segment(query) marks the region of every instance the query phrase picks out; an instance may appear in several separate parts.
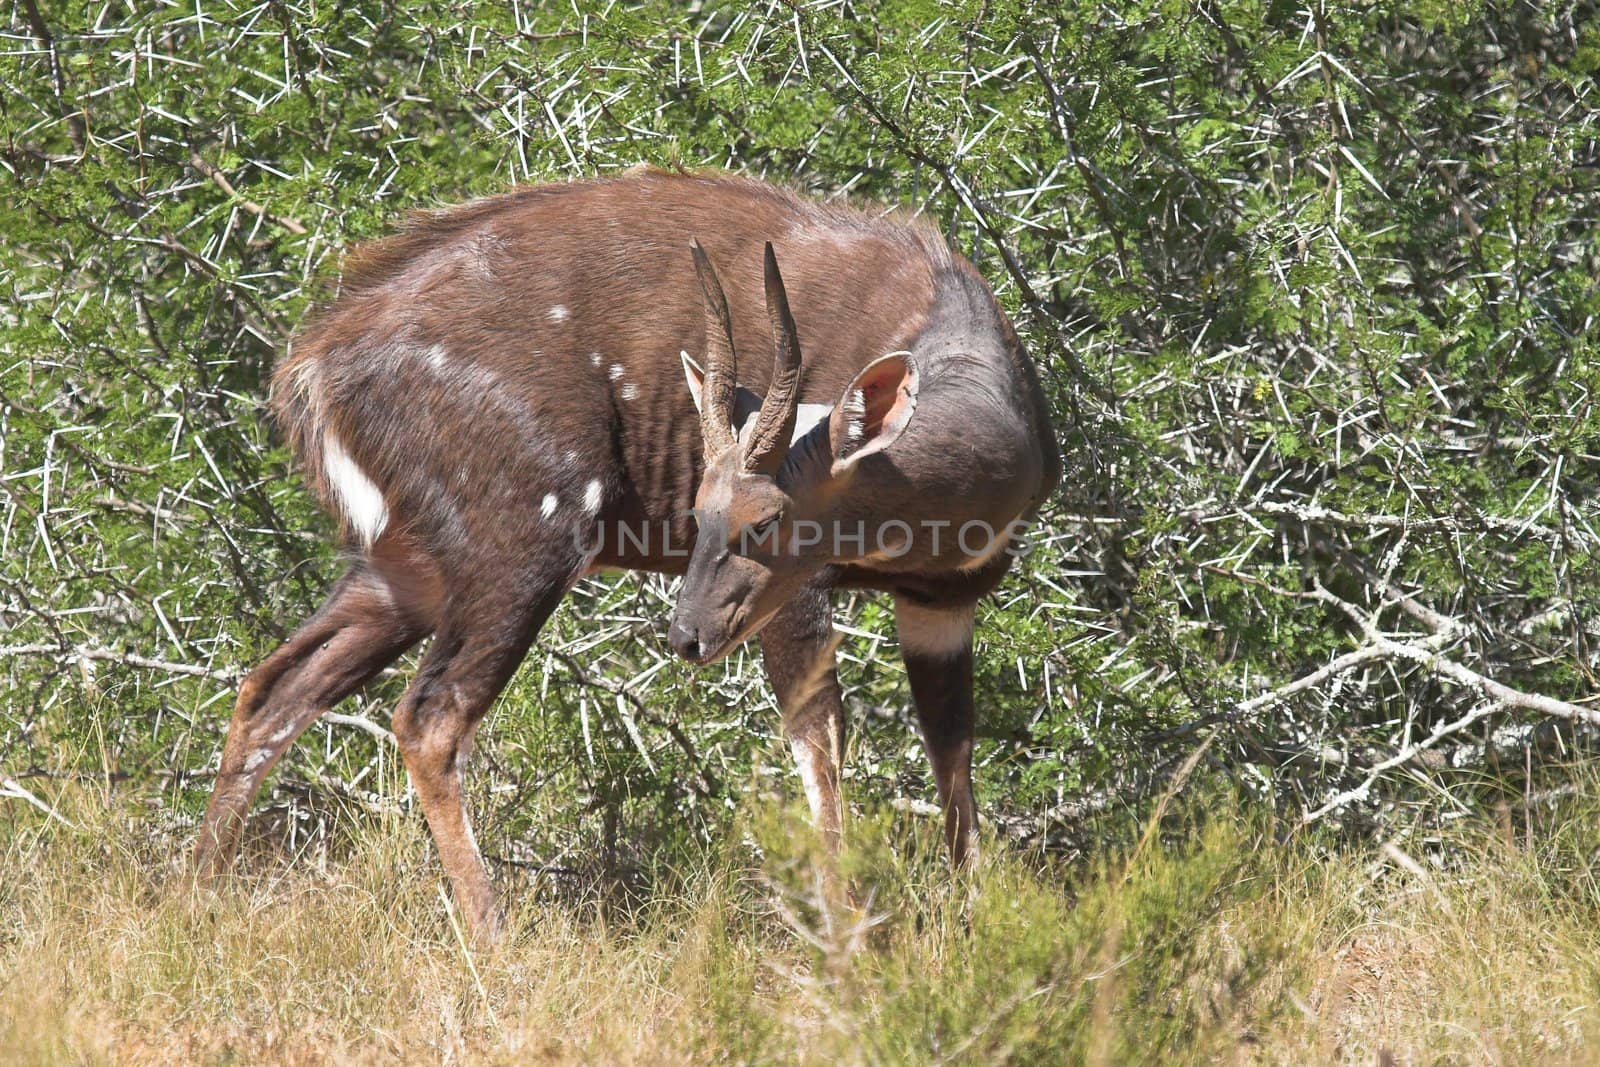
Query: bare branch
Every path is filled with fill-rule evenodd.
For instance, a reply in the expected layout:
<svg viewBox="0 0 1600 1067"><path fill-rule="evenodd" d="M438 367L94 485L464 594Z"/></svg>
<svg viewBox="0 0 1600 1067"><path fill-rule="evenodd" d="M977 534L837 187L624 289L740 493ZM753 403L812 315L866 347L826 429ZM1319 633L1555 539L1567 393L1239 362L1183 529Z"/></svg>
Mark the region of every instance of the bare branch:
<svg viewBox="0 0 1600 1067"><path fill-rule="evenodd" d="M196 170L210 179L231 198L235 200L244 210L265 220L276 224L296 235L306 235L308 231L304 225L294 218L274 214L261 205L240 195L224 173L204 159L197 152L190 155L190 165Z"/></svg>
<svg viewBox="0 0 1600 1067"><path fill-rule="evenodd" d="M197 665L156 659L133 653L90 646L70 647L48 644L0 646L0 656L43 656L67 663L83 660L112 662L174 674L205 678L231 685L239 681L242 671L221 671Z"/></svg>
<svg viewBox="0 0 1600 1067"><path fill-rule="evenodd" d="M87 139L83 111L71 107L66 98L67 92L66 80L55 40L41 13L36 0L21 0L26 18L33 35L47 51L54 93L63 111L63 119L67 123L69 136L80 157L86 152Z"/></svg>

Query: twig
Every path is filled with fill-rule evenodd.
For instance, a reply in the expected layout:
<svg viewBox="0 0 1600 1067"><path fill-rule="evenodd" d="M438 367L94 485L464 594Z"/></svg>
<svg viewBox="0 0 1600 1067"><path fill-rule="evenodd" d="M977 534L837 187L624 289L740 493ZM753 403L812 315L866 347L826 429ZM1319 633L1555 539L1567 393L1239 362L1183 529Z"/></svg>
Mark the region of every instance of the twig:
<svg viewBox="0 0 1600 1067"><path fill-rule="evenodd" d="M396 739L390 730L364 716L330 712L326 712L321 717L326 723L351 727L364 731L379 741L392 745L397 744Z"/></svg>
<svg viewBox="0 0 1600 1067"><path fill-rule="evenodd" d="M1316 809L1303 815L1300 821L1302 825L1307 825L1351 803L1365 800L1370 794L1370 790L1386 772L1409 762L1444 739L1466 730L1489 715L1501 710L1502 704L1490 701L1477 705L1465 715L1451 722L1436 727L1426 738L1405 746L1393 756L1370 766L1364 780L1353 788L1340 792Z"/></svg>
<svg viewBox="0 0 1600 1067"><path fill-rule="evenodd" d="M41 656L53 658L59 661L87 660L122 663L130 666L163 671L169 673L205 678L231 685L238 681L240 673L236 671L221 671L197 665L156 659L118 650L90 646L68 647L50 644L31 644L27 645L0 646L0 656Z"/></svg>
<svg viewBox="0 0 1600 1067"><path fill-rule="evenodd" d="M197 665L161 660L117 650L92 647L65 648L49 644L0 646L0 656L45 656L62 661L89 660L121 663L130 666L207 679L231 685L235 685L243 674L238 671L222 671ZM393 733L382 725L364 716L326 711L321 717L326 723L358 729L385 743L397 744Z"/></svg>
<svg viewBox="0 0 1600 1067"><path fill-rule="evenodd" d="M1514 707L1552 717L1592 725L1600 725L1600 711L1548 696L1517 690L1442 656L1428 648L1379 637L1376 642L1397 657L1409 659L1431 667L1437 672L1463 685L1476 690L1508 707Z"/></svg>
<svg viewBox="0 0 1600 1067"><path fill-rule="evenodd" d="M47 52L54 94L63 111L63 118L67 123L69 136L80 157L86 152L86 130L82 111L69 108L66 96L66 83L56 43L39 9L36 0L22 0L22 4L31 32Z"/></svg>
<svg viewBox="0 0 1600 1067"><path fill-rule="evenodd" d="M191 153L190 164L194 169L210 179L245 210L267 221L272 222L297 235L304 235L309 232L302 223L293 218L274 214L261 205L240 195L226 176L217 168L205 160L197 153Z"/></svg>
<svg viewBox="0 0 1600 1067"><path fill-rule="evenodd" d="M42 811L51 818L56 820L71 829L78 829L74 824L49 806L11 777L0 778L0 798L12 798L21 799Z"/></svg>
<svg viewBox="0 0 1600 1067"><path fill-rule="evenodd" d="M1360 529L1405 530L1411 532L1497 532L1557 543L1572 539L1572 534L1521 519L1485 514L1458 517L1446 516L1422 517L1377 513L1348 513L1316 505L1269 501L1260 501L1225 510L1190 509L1181 513L1181 517L1190 522L1203 522L1243 515L1257 514L1293 518L1309 524L1318 523Z"/></svg>
<svg viewBox="0 0 1600 1067"><path fill-rule="evenodd" d="M1462 685L1475 689L1506 706L1537 712L1543 715L1600 726L1600 711L1555 698L1517 690L1443 656L1436 647L1449 634L1441 633L1422 641L1412 642L1397 641L1377 629L1357 608L1326 590L1319 582L1312 591L1301 595L1331 604L1350 616L1361 627L1368 642L1391 655L1421 663Z"/></svg>
<svg viewBox="0 0 1600 1067"><path fill-rule="evenodd" d="M1365 663L1385 657L1386 653L1375 645L1367 644L1339 657L1320 668L1281 686L1237 704L1228 718L1234 720L1247 717L1265 708L1282 702L1339 674Z"/></svg>

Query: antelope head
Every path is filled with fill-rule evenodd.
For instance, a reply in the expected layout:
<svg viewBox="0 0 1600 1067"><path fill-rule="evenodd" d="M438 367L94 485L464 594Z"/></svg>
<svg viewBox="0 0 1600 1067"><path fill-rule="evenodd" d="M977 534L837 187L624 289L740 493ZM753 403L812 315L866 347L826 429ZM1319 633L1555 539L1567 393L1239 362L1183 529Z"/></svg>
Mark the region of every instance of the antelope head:
<svg viewBox="0 0 1600 1067"><path fill-rule="evenodd" d="M888 447L904 431L916 405L918 376L908 353L886 354L867 365L846 388L840 400L801 436L796 437L802 357L798 335L771 243L765 245L765 299L776 355L770 388L760 401L736 385L732 326L725 293L705 250L695 241L693 253L706 311L706 365L703 370L684 354L685 373L700 415L705 467L695 501L697 535L668 638L683 658L701 664L712 662L761 629L794 594L828 566L864 558L871 540L848 540L857 551L841 553L836 528L844 515L860 516L860 496L871 496L870 478L858 478L859 461Z"/></svg>

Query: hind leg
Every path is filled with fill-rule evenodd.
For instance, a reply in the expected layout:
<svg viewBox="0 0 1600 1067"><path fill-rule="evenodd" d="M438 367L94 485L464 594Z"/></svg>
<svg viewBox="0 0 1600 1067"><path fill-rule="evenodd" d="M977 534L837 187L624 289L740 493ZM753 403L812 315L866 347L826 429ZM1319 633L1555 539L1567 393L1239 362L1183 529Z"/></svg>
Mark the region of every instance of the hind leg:
<svg viewBox="0 0 1600 1067"><path fill-rule="evenodd" d="M367 682L426 633L426 625L399 607L386 582L363 563L357 565L339 580L323 607L241 682L219 770L195 850L195 865L203 878L215 879L231 865L250 805L263 780L288 746L320 715Z"/></svg>
<svg viewBox="0 0 1600 1067"><path fill-rule="evenodd" d="M470 930L482 942L493 942L500 930L500 916L489 876L471 828L462 787L462 769L479 723L517 669L541 626L559 603L578 566L553 564L545 577L523 582L508 580L458 589L418 674L393 716L394 733L443 864Z"/></svg>

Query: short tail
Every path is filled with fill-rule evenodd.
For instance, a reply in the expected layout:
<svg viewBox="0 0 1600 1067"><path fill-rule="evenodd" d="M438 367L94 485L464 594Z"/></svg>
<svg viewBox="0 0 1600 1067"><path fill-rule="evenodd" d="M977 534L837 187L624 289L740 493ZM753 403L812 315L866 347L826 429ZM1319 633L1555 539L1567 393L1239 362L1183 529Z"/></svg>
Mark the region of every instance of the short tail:
<svg viewBox="0 0 1600 1067"><path fill-rule="evenodd" d="M341 514L332 496L324 460L324 437L327 422L321 368L311 351L291 352L274 369L269 392L269 408L308 484L323 506L336 515Z"/></svg>

